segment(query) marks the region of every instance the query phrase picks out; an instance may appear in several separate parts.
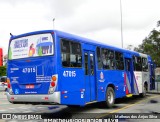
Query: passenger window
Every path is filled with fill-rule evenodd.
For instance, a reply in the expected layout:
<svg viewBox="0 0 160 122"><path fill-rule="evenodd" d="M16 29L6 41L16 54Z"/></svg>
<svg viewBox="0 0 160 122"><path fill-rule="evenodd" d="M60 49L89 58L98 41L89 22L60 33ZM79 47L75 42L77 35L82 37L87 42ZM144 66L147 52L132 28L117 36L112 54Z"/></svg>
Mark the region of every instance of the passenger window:
<svg viewBox="0 0 160 122"><path fill-rule="evenodd" d="M62 65L65 67L70 67L70 46L69 41L63 40L61 42L61 53L62 61Z"/></svg>
<svg viewBox="0 0 160 122"><path fill-rule="evenodd" d="M72 54L77 54L81 55L81 45L79 43L71 42Z"/></svg>
<svg viewBox="0 0 160 122"><path fill-rule="evenodd" d="M62 53L70 53L70 46L69 41L67 41L65 40L64 42L64 39L61 43L61 49Z"/></svg>
<svg viewBox="0 0 160 122"><path fill-rule="evenodd" d="M124 65L123 54L119 52L115 52L115 59L116 69L120 70L124 70Z"/></svg>
<svg viewBox="0 0 160 122"><path fill-rule="evenodd" d="M61 52L62 62L62 66L67 67L82 67L82 58L81 47L80 43L70 41L63 39L61 41Z"/></svg>
<svg viewBox="0 0 160 122"><path fill-rule="evenodd" d="M102 58L103 68L106 69L114 69L114 51L106 49L102 49Z"/></svg>
<svg viewBox="0 0 160 122"><path fill-rule="evenodd" d="M101 53L101 51L99 47L97 47L97 52L96 50L97 54L97 59L98 65L98 69L102 69L103 64L102 66Z"/></svg>
<svg viewBox="0 0 160 122"><path fill-rule="evenodd" d="M142 71L142 64L141 57L133 56L134 64L134 71Z"/></svg>
<svg viewBox="0 0 160 122"><path fill-rule="evenodd" d="M142 71L147 72L148 72L148 65L147 58L142 58Z"/></svg>
<svg viewBox="0 0 160 122"><path fill-rule="evenodd" d="M81 49L81 45L80 44L75 42L71 42L71 53L70 56L71 60L70 64L71 62L71 67L81 67L82 65L82 58Z"/></svg>

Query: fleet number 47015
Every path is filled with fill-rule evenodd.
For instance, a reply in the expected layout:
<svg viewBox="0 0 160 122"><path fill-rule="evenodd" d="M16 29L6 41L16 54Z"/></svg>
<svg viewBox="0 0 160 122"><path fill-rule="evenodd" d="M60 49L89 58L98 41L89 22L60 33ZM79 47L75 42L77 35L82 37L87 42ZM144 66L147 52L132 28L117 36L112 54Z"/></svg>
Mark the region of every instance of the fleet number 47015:
<svg viewBox="0 0 160 122"><path fill-rule="evenodd" d="M32 68L23 68L22 71L24 73L31 73L36 72L36 68L34 67L30 67Z"/></svg>
<svg viewBox="0 0 160 122"><path fill-rule="evenodd" d="M76 77L76 71L64 71L63 74L64 77Z"/></svg>

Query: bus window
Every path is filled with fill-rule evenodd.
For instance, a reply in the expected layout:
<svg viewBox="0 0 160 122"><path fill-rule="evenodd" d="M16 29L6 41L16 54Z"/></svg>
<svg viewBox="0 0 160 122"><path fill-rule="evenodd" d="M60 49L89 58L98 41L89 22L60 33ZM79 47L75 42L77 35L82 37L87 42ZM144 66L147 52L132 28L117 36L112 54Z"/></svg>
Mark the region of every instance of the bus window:
<svg viewBox="0 0 160 122"><path fill-rule="evenodd" d="M147 58L142 58L142 71L147 72L148 70L148 65Z"/></svg>
<svg viewBox="0 0 160 122"><path fill-rule="evenodd" d="M61 47L61 51L64 53L70 53L70 48L69 41L65 40L66 41L62 40Z"/></svg>
<svg viewBox="0 0 160 122"><path fill-rule="evenodd" d="M103 68L106 69L114 69L114 51L106 49L102 49L102 58Z"/></svg>
<svg viewBox="0 0 160 122"><path fill-rule="evenodd" d="M141 62L141 57L137 57L136 56L132 57L134 58L134 71L142 71L142 62L141 64L142 60Z"/></svg>
<svg viewBox="0 0 160 122"><path fill-rule="evenodd" d="M91 68L90 66L91 70L91 73L89 74L94 75L94 58L93 54L90 54L90 62Z"/></svg>
<svg viewBox="0 0 160 122"><path fill-rule="evenodd" d="M70 41L63 39L62 38L61 45L61 50L62 62L62 66L67 67L82 67L82 58L81 47L80 43Z"/></svg>
<svg viewBox="0 0 160 122"><path fill-rule="evenodd" d="M71 42L71 65L74 67L81 67L82 65L82 59L81 46L79 43Z"/></svg>
<svg viewBox="0 0 160 122"><path fill-rule="evenodd" d="M65 67L70 67L70 46L69 41L64 40L66 41L62 40L61 45L61 51L62 61L62 65Z"/></svg>
<svg viewBox="0 0 160 122"><path fill-rule="evenodd" d="M99 47L97 47L97 59L98 65L98 69L102 69L103 64L102 66L101 54L101 51Z"/></svg>
<svg viewBox="0 0 160 122"><path fill-rule="evenodd" d="M123 58L123 54L119 52L115 52L115 59L116 69L120 70L124 70L124 63Z"/></svg>

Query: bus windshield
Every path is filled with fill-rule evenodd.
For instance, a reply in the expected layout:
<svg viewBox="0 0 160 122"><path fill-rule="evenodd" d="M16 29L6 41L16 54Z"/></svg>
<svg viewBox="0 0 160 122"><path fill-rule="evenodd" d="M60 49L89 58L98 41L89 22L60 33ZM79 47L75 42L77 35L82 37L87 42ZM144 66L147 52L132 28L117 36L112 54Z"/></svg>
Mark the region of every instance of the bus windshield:
<svg viewBox="0 0 160 122"><path fill-rule="evenodd" d="M10 44L9 49L8 58L9 60L16 59L32 57L42 56L53 55L54 53L53 39L51 34L49 33L44 33L46 34L42 34L32 35L24 37L13 39Z"/></svg>

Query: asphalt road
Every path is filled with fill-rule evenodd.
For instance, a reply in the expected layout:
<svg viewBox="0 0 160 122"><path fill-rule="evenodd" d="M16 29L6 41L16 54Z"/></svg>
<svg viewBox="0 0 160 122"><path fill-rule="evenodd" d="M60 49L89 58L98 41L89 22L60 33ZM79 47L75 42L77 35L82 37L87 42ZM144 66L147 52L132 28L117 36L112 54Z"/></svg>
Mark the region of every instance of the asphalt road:
<svg viewBox="0 0 160 122"><path fill-rule="evenodd" d="M69 107L62 105L42 105L22 104L12 104L7 101L6 96L4 92L0 92L0 113L36 113L36 114L40 113L46 118L52 118L56 117L61 118L68 118L66 119L75 118L97 118L95 119L107 118L113 115L118 115L120 114L125 115L127 114L128 116L128 113L137 115L141 113L143 114L146 113L150 114L154 116L160 116L160 94L146 94L148 95L144 98L136 97L127 98L117 99L114 107L110 109L106 108L106 107L99 103L88 105L84 107L79 107L75 106ZM153 122L160 121L160 119L130 119L126 118L124 119L119 119L119 121L127 122L129 121L144 122L148 121L148 122L152 121ZM5 122L15 122L15 120L2 120Z"/></svg>

